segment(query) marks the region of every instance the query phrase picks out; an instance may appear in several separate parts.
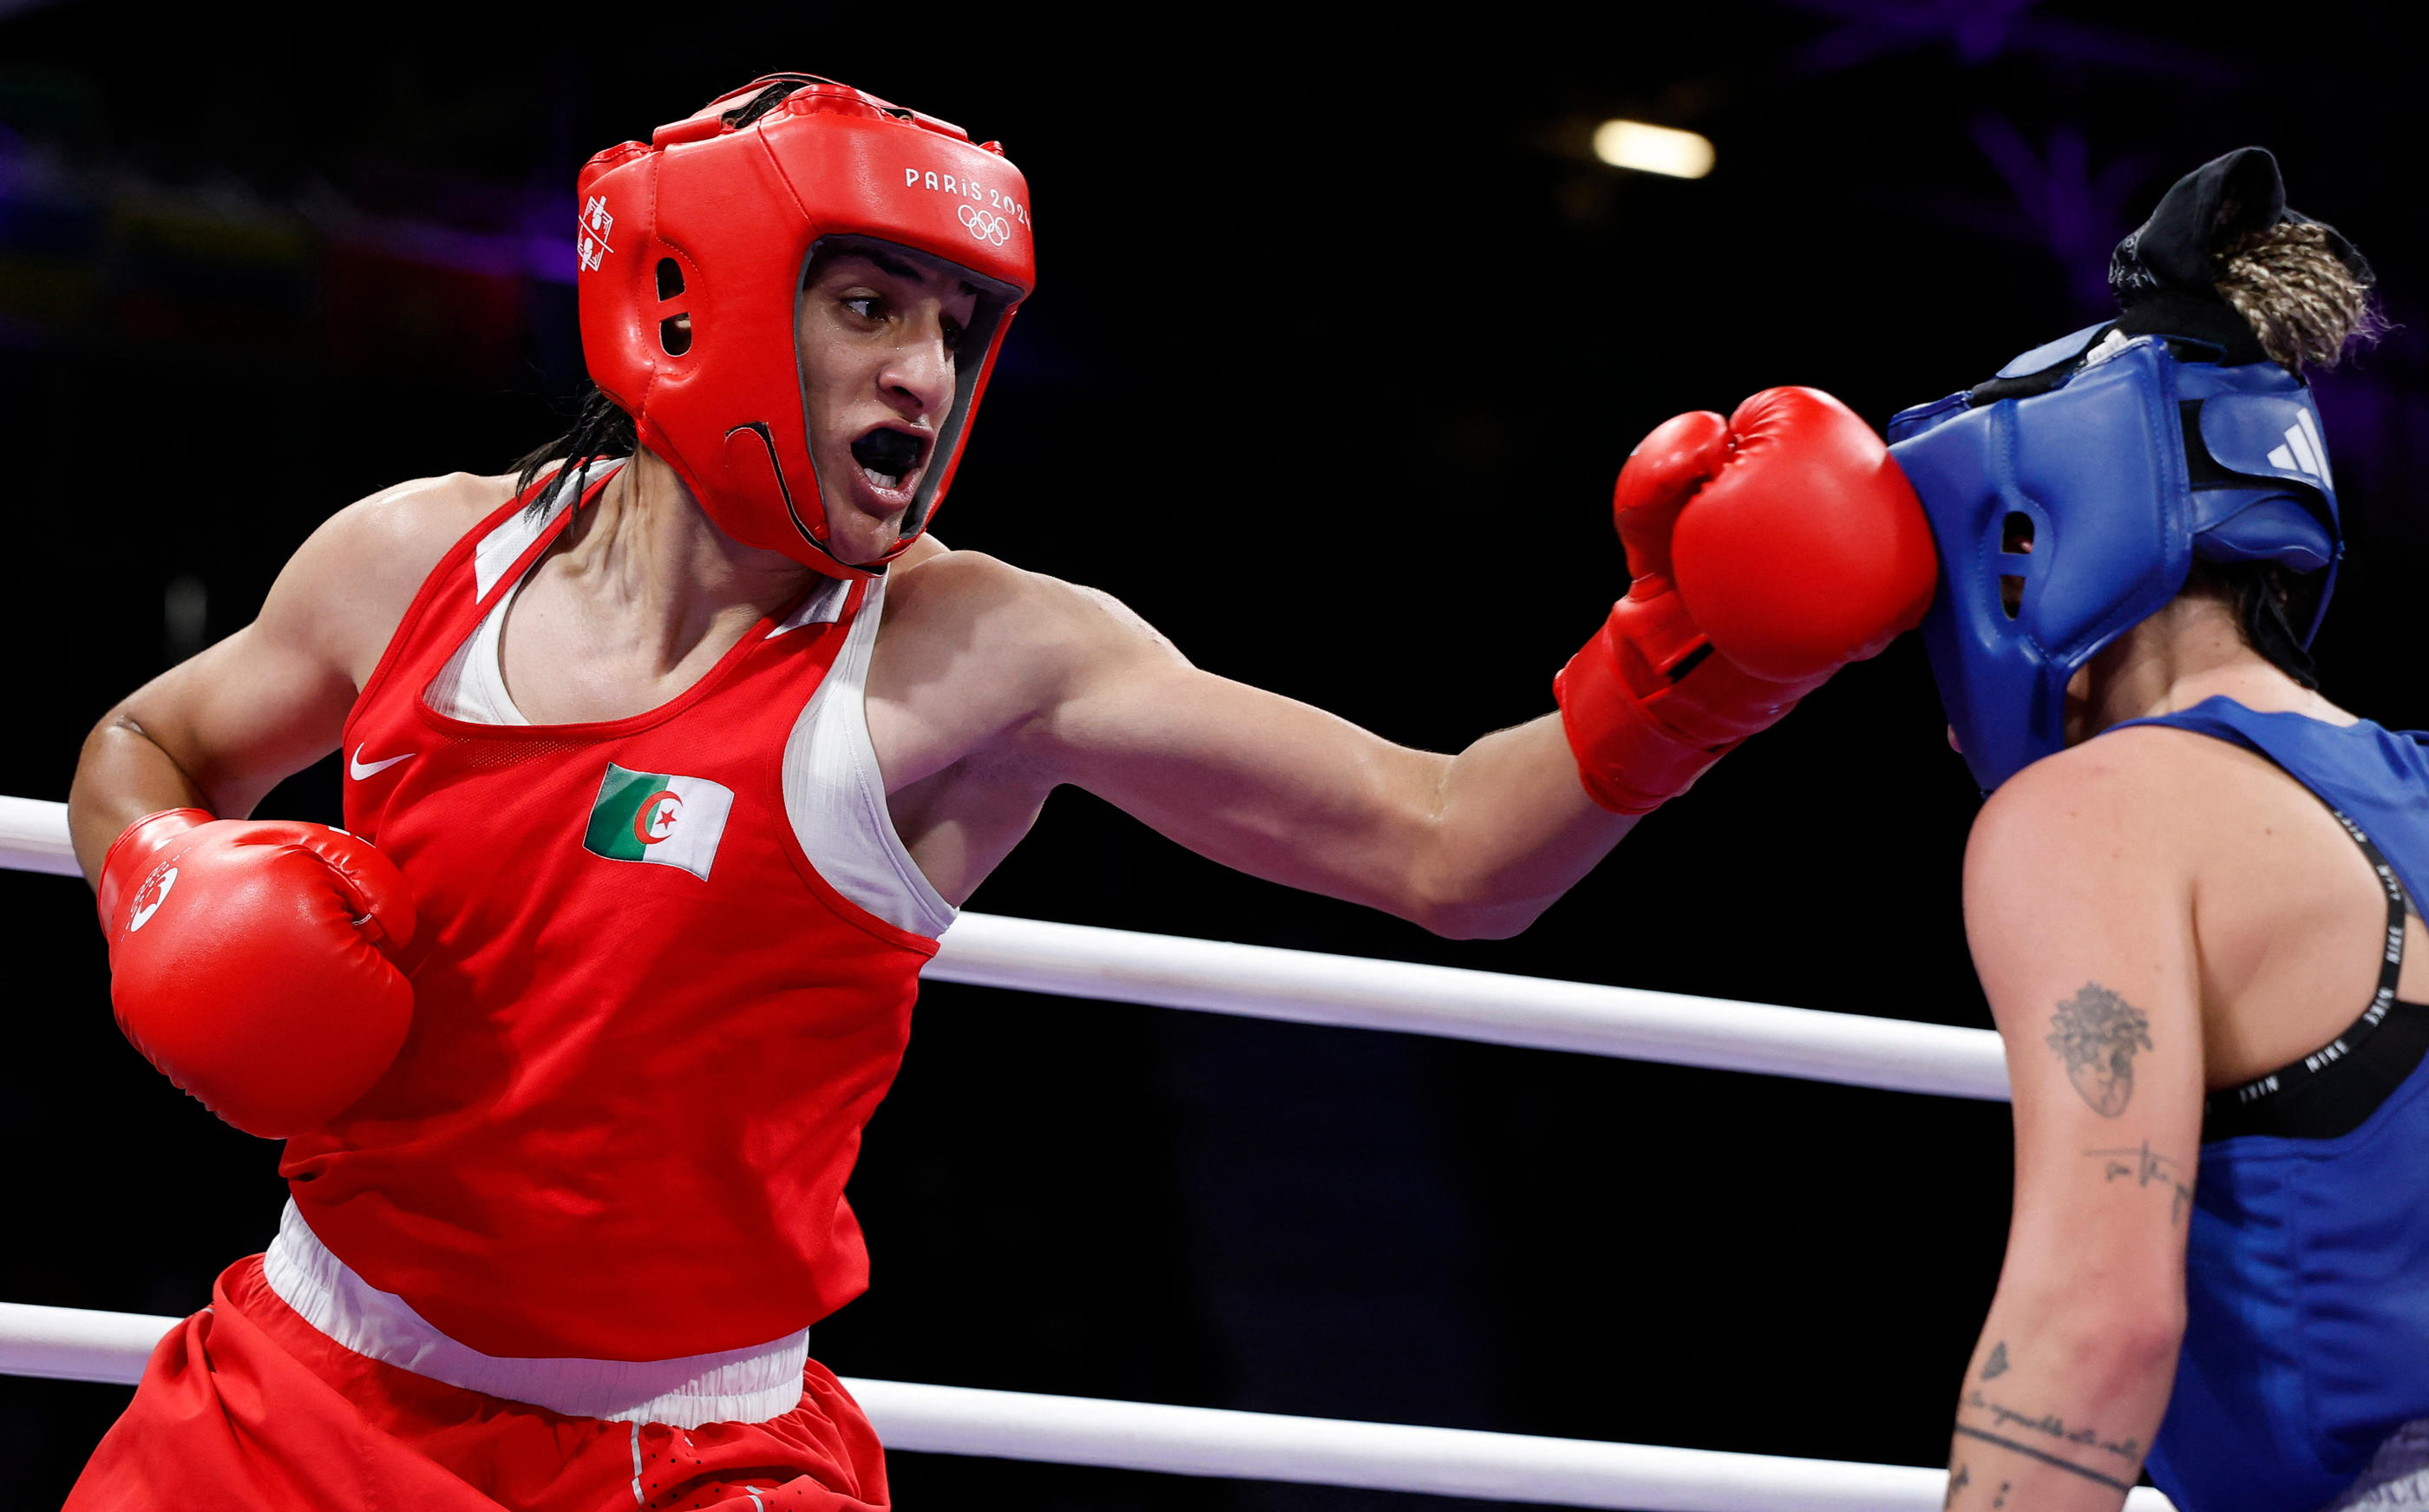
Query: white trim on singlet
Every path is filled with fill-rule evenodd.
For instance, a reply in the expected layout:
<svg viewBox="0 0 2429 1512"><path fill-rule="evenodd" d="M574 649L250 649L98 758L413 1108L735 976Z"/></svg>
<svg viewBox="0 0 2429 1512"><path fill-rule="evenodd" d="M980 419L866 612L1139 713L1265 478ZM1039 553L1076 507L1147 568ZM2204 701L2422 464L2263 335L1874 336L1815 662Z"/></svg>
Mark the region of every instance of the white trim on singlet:
<svg viewBox="0 0 2429 1512"><path fill-rule="evenodd" d="M522 726L530 722L515 706L504 682L500 647L507 608L530 580L529 568L508 592L484 615L473 634L458 647L423 694L425 705L441 715L473 723ZM546 533L591 483L623 465L622 457L596 461L584 468L573 487L554 486L546 510L519 509L481 538L474 550L475 602L487 600L504 573Z"/></svg>
<svg viewBox="0 0 2429 1512"><path fill-rule="evenodd" d="M885 579L874 579L834 662L793 728L784 751L783 790L786 814L801 849L820 876L844 896L883 920L917 935L935 939L952 923L957 912L933 886L905 848L892 822L883 778L868 732L865 705L867 675L882 616Z"/></svg>
<svg viewBox="0 0 2429 1512"><path fill-rule="evenodd" d="M547 509L537 513L527 507L517 510L482 538L474 550L476 601L487 599L499 579L593 482L624 465L625 457L599 459L584 468L574 487L553 486Z"/></svg>
<svg viewBox="0 0 2429 1512"><path fill-rule="evenodd" d="M882 616L884 579L875 579L834 662L790 731L783 756L782 784L787 819L805 855L821 877L847 899L886 922L927 938L939 937L958 914L914 863L892 823L883 778L868 733L865 704L867 674ZM471 723L527 727L505 686L501 659L502 632L511 606L530 581L530 570L493 604L427 687L423 700L437 715ZM851 583L835 579L812 590L796 609L769 632L771 638L807 626L837 622L849 599ZM516 555L537 535L525 534Z"/></svg>
<svg viewBox="0 0 2429 1512"><path fill-rule="evenodd" d="M769 632L770 639L814 624L832 624L838 620L849 599L851 583L838 579L829 579L812 590L799 606Z"/></svg>
<svg viewBox="0 0 2429 1512"><path fill-rule="evenodd" d="M531 723L515 705L503 677L502 634L509 609L531 580L529 571L504 593L446 663L425 691L424 701L436 714L471 723L519 726Z"/></svg>
<svg viewBox="0 0 2429 1512"><path fill-rule="evenodd" d="M537 563L486 613L472 634L455 649L425 692L425 702L436 714L471 723L518 726L531 723L515 704L503 678L502 632L512 605L529 583ZM476 600L487 598L497 579L563 511L571 494L560 491L555 503L534 523L523 511L493 530L475 549ZM770 632L770 638L816 623L832 623L838 619L849 596L850 583L828 579ZM586 470L585 485L599 468Z"/></svg>
<svg viewBox="0 0 2429 1512"><path fill-rule="evenodd" d="M320 1242L290 1200L262 1263L272 1290L318 1331L355 1354L458 1388L575 1417L690 1429L715 1422L760 1422L796 1407L802 1398L808 1335L806 1328L763 1345L667 1360L636 1362L575 1357L522 1358L487 1356L444 1335L400 1297L372 1287Z"/></svg>

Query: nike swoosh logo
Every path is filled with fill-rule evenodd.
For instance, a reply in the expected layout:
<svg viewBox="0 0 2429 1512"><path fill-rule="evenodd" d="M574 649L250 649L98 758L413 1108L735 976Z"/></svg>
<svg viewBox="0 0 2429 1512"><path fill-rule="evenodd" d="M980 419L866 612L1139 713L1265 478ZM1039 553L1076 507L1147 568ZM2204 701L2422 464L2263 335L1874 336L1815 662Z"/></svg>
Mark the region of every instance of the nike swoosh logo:
<svg viewBox="0 0 2429 1512"><path fill-rule="evenodd" d="M356 781L364 780L398 764L412 758L417 752L409 751L400 755L366 764L361 759L362 747L358 747L349 764L350 775Z"/></svg>

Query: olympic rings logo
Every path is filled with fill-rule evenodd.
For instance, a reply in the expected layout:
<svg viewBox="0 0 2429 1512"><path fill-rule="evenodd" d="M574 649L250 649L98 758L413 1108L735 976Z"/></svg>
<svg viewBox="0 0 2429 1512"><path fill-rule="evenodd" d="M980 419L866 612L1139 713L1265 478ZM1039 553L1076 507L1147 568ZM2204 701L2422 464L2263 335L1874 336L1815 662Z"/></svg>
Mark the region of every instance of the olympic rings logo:
<svg viewBox="0 0 2429 1512"><path fill-rule="evenodd" d="M1000 246L1006 244L1010 238L1012 227L1007 220L989 211L966 204L959 207L959 220L975 238Z"/></svg>

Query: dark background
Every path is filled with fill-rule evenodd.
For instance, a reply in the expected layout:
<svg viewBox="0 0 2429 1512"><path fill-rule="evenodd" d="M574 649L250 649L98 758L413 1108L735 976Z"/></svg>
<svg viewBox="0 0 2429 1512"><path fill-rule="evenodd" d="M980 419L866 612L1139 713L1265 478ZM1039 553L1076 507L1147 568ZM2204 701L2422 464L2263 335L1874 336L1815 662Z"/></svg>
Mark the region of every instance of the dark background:
<svg viewBox="0 0 2429 1512"><path fill-rule="evenodd" d="M581 378L570 309L571 176L581 158L776 68L822 71L1002 139L1034 189L1043 284L1016 328L939 534L1120 595L1201 663L1439 750L1549 709L1548 680L1626 583L1605 490L1633 439L1666 416L1785 382L1826 386L1877 422L2103 313L2106 251L2177 173L2248 141L2280 153L2296 205L2342 227L2377 260L2398 332L2322 391L2355 553L2321 646L2330 696L2390 724L2429 724L2411 589L2429 555L2412 479L2428 414L2420 51L2397 33L2407 8L1866 0L1343 13L742 4L214 8L110 0L0 5L0 471L11 569L0 616L11 666L0 793L63 798L80 735L125 690L250 617L285 555L335 508L402 477L493 469L558 428ZM935 985L852 1188L875 1252L875 1289L816 1330L815 1353L851 1374L1850 1459L1932 1463L2003 1243L2009 1149L2001 1106ZM972 906L1010 913L1962 1024L1988 1023L1962 948L1956 870L1975 802L1911 638L1838 681L1659 815L1522 939L1472 945L1222 873L1068 790ZM217 1269L269 1239L280 1200L272 1150L217 1125L115 1036L87 894L70 879L4 874L0 1299L170 1313L198 1307ZM901 1454L894 1468L904 1507L1396 1509L1426 1499ZM55 1505L124 1390L0 1379L0 1505ZM1619 173L1588 156L1592 124L1621 113L1706 132L1719 165L1700 183ZM284 787L263 812L337 817L332 764Z"/></svg>

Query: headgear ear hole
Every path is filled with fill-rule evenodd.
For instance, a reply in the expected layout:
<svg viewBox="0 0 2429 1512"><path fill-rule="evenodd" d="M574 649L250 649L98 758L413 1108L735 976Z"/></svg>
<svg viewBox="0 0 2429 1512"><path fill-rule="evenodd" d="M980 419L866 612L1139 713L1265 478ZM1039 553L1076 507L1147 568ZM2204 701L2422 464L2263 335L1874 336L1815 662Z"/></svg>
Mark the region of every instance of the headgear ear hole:
<svg viewBox="0 0 2429 1512"><path fill-rule="evenodd" d="M2002 551L2008 554L2031 554L2034 542L2034 525L2030 517L2019 511L2011 511L2005 516L2002 525ZM2015 611L2011 604L2008 611L2009 617L2014 617Z"/></svg>
<svg viewBox="0 0 2429 1512"><path fill-rule="evenodd" d="M2019 575L2001 575L1998 580L2001 604L2006 616L2011 620L2016 618L2020 612L2025 579Z"/></svg>
<svg viewBox="0 0 2429 1512"><path fill-rule="evenodd" d="M659 321L659 337L661 347L669 355L681 356L689 350L693 339L692 320L688 313L681 313Z"/></svg>
<svg viewBox="0 0 2429 1512"><path fill-rule="evenodd" d="M681 268L672 258L661 258L656 265L655 272L657 298L663 302L676 297L684 291L685 286Z"/></svg>

